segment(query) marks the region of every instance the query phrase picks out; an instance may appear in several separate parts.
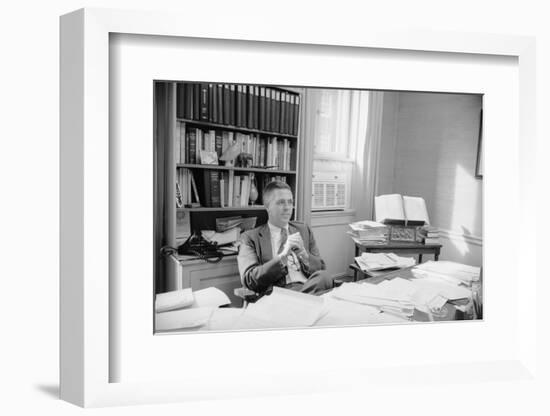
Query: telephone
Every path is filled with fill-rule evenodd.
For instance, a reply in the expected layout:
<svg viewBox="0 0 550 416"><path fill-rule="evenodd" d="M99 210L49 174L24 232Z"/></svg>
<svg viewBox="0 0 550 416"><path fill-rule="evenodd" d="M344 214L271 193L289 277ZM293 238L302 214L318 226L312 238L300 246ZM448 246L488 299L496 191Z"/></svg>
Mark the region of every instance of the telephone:
<svg viewBox="0 0 550 416"><path fill-rule="evenodd" d="M194 233L182 244L177 249L178 254L183 255L192 255L211 263L217 263L224 257L223 253L218 250L217 242L211 242L205 239L202 235Z"/></svg>

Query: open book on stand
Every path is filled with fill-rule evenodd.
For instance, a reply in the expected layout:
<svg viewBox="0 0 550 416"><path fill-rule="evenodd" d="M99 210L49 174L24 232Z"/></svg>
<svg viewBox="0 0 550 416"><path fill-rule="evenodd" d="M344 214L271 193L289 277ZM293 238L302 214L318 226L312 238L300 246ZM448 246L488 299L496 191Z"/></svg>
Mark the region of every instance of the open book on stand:
<svg viewBox="0 0 550 416"><path fill-rule="evenodd" d="M405 196L398 194L388 194L375 197L375 211L376 221L386 224L421 225L430 224L426 204L423 198L419 197Z"/></svg>

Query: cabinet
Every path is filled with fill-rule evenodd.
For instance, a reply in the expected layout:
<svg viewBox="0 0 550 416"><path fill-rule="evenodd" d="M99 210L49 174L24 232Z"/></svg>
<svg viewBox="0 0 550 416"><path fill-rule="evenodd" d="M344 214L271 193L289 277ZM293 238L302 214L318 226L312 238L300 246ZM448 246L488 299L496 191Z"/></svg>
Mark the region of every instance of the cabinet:
<svg viewBox="0 0 550 416"><path fill-rule="evenodd" d="M269 181L280 180L288 183L295 196L298 184L300 92L274 86L189 82L155 82L156 184L156 251L165 246L176 247L181 244L192 234L198 234L204 230L216 230L216 220L228 217L255 218L251 222L256 226L267 222L267 214L262 204L262 189ZM240 285L235 255L215 265L195 260L193 264L181 261L184 270L181 280L182 287L197 288L215 286L223 290L231 297L236 284ZM157 267L156 292L168 290L177 278L171 275L171 267L165 267L160 260Z"/></svg>

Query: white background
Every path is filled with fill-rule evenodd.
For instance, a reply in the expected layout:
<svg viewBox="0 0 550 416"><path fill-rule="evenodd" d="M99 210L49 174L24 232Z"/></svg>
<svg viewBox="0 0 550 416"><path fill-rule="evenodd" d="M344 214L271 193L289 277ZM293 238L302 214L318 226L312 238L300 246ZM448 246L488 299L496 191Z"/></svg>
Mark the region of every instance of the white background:
<svg viewBox="0 0 550 416"><path fill-rule="evenodd" d="M2 98L0 102L2 118L0 157L2 200L0 215L2 223L1 277L3 297L1 308L3 340L0 349L2 380L0 410L5 414L41 413L71 414L83 411L56 399L58 386L58 160L58 77L59 45L58 16L84 6L154 9L188 10L177 2L149 1L90 1L86 3L53 0L45 4L31 1L5 4L0 19L2 49ZM538 132L540 137L550 137L545 114L549 114L550 32L542 2L462 1L443 5L436 1L390 2L385 6L377 2L358 6L346 1L332 2L330 6L317 2L315 12L295 1L268 2L261 8L254 2L231 1L216 8L193 1L190 5L208 23L208 15L215 11L228 16L238 10L243 10L241 14L280 20L282 29L289 24L297 25L322 24L329 31L338 29L339 25L355 25L359 29L368 24L384 24L387 28L400 27L530 35L537 35L538 72ZM534 390L529 383L502 383L482 385L451 384L419 389L400 389L398 384L389 386L374 398L367 390L362 396L344 394L238 400L92 410L102 414L148 414L152 412L203 414L260 412L270 414L307 412L321 414L375 413L452 414L512 413L545 414L549 407L540 382ZM538 189L541 207L547 206L546 185L548 144L540 140ZM548 358L541 356L539 366L548 375ZM539 319L548 318L548 309L541 303ZM537 290L549 294L548 283L543 283ZM540 346L548 350L547 334ZM375 353L375 346L365 346L366 352ZM543 255L543 248L539 243L538 250Z"/></svg>

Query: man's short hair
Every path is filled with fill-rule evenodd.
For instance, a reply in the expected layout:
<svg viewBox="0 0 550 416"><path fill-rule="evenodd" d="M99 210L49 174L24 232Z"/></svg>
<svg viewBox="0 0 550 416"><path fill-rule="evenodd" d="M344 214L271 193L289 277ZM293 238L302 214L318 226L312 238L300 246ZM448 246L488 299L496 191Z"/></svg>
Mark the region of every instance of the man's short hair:
<svg viewBox="0 0 550 416"><path fill-rule="evenodd" d="M278 189L287 189L292 192L292 190L288 184L284 182L280 181L272 181L267 184L264 188L262 194L262 201L265 206L268 201L269 201L269 198L274 191Z"/></svg>

